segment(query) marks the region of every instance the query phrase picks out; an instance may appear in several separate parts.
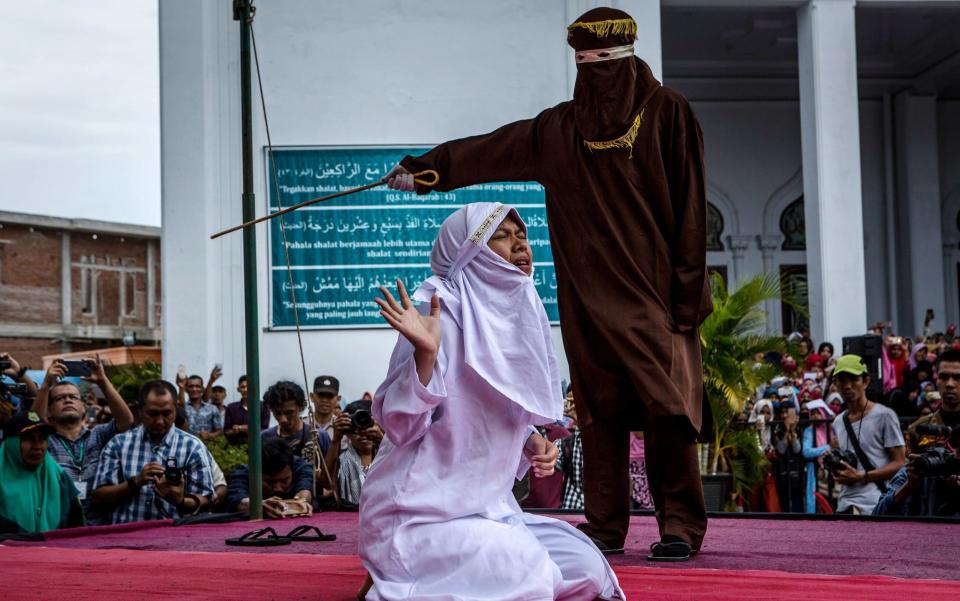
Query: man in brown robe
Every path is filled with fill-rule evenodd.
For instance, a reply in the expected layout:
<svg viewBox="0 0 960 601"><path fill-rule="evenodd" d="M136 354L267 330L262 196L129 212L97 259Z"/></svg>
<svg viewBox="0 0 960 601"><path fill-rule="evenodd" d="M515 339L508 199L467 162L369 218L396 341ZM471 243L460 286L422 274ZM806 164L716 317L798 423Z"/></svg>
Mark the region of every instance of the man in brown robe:
<svg viewBox="0 0 960 601"><path fill-rule="evenodd" d="M698 551L707 526L695 443L698 435L711 429L704 411L699 326L712 309L706 277L706 209L702 133L686 99L657 82L647 64L632 54L637 25L629 15L616 9L594 8L568 27L568 41L575 50L578 71L573 101L564 102L530 119L508 124L491 133L444 143L420 157L406 157L388 178L391 188L428 193L495 181L536 181L543 184L557 276L559 313L583 437L585 514L588 521L580 526L605 553L622 552L629 522L629 438L631 430L644 430L647 471L662 541L653 545L650 559L679 561ZM411 174L427 169L437 170L440 182L431 187L414 184Z"/></svg>

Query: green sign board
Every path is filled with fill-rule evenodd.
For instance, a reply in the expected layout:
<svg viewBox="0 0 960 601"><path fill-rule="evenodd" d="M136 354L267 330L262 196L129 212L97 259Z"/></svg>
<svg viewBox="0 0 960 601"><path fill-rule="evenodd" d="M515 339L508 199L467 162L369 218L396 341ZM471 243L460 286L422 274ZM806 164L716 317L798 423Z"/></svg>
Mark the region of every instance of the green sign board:
<svg viewBox="0 0 960 601"><path fill-rule="evenodd" d="M271 327L279 330L295 326L293 298L284 247L285 236L301 327L387 327L373 302L381 285L392 288L399 277L412 293L430 275L429 254L443 220L463 204L494 200L515 206L529 227L529 239L534 253L535 283L551 321L557 322L556 277L552 260L542 186L534 182L482 184L445 193L437 192L421 195L390 190L383 186L295 211L270 222ZM268 166L270 213L279 210L275 189L279 188L279 206L285 208L309 199L376 182L407 154L421 154L426 148L351 147L343 148L274 148L277 181L275 186Z"/></svg>

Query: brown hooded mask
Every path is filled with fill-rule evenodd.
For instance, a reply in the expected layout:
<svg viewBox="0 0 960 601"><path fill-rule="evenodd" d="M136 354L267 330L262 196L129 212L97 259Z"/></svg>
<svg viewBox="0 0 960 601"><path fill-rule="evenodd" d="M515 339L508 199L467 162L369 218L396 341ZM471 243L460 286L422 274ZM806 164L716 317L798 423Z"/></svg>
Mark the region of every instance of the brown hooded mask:
<svg viewBox="0 0 960 601"><path fill-rule="evenodd" d="M577 64L577 75L574 91L574 118L577 130L584 139L591 142L601 142L618 138L629 131L648 100L660 85L644 62L633 56L622 58ZM637 25L628 13L612 8L600 7L586 12L568 27L568 43L577 51L604 49L633 44L636 38Z"/></svg>

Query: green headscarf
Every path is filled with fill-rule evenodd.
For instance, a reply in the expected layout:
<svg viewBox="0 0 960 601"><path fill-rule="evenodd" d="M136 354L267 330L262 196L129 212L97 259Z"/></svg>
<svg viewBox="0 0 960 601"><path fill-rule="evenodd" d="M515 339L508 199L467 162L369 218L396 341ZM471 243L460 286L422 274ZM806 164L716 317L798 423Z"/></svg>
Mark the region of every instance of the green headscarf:
<svg viewBox="0 0 960 601"><path fill-rule="evenodd" d="M63 470L47 452L40 466L32 470L27 468L21 454L21 436L12 436L0 442L0 516L14 522L27 532L43 532L56 529L65 524L72 503L78 494L75 487Z"/></svg>

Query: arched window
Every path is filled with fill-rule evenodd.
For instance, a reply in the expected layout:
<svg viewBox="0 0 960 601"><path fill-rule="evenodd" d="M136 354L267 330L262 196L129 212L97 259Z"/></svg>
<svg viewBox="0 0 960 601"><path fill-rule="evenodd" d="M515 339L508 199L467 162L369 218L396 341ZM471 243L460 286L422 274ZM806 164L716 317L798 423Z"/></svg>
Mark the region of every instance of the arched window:
<svg viewBox="0 0 960 601"><path fill-rule="evenodd" d="M708 251L724 251L724 246L722 240L722 236L724 228L724 222L722 214L713 204L708 202L707 205L707 218L706 239Z"/></svg>
<svg viewBox="0 0 960 601"><path fill-rule="evenodd" d="M801 251L806 250L805 237L805 230L804 207L803 197L802 196L786 207L781 214L779 222L780 230L784 237L784 241L781 248L785 251Z"/></svg>

